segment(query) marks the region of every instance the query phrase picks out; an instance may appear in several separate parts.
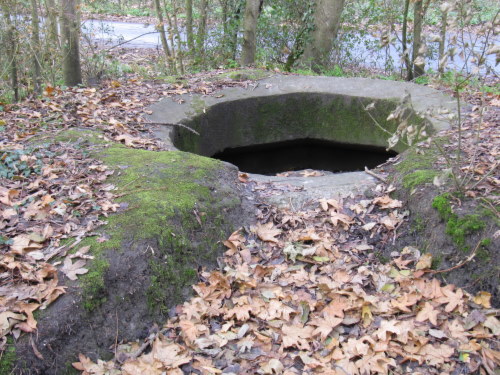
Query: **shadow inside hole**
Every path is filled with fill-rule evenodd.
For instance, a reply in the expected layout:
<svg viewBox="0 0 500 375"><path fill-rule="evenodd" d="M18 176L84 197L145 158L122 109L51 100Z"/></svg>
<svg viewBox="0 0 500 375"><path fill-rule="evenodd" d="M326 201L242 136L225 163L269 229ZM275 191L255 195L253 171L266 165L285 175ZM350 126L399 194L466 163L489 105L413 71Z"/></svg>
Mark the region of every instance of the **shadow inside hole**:
<svg viewBox="0 0 500 375"><path fill-rule="evenodd" d="M342 144L335 142L313 139L296 140L226 149L213 155L212 157L236 165L241 171L266 175L273 175L281 172L308 169L336 172L362 171L364 167L373 168L385 162L397 154L379 147Z"/></svg>

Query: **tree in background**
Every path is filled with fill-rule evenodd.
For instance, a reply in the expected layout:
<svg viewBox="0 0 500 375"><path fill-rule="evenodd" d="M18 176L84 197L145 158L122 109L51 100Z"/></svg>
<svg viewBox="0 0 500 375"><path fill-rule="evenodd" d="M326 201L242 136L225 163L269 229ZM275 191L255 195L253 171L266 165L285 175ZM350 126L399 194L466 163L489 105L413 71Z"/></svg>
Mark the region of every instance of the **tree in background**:
<svg viewBox="0 0 500 375"><path fill-rule="evenodd" d="M199 64L204 60L205 43L207 31L208 7L208 0L200 0L200 10L199 8L200 15L196 39L197 43L196 48L196 63Z"/></svg>
<svg viewBox="0 0 500 375"><path fill-rule="evenodd" d="M62 37L63 41L62 45L63 49L63 71L64 81L67 86L75 86L82 83L82 73L81 69L79 45L80 31L80 26L78 21L78 17L76 0L61 0L61 21Z"/></svg>
<svg viewBox="0 0 500 375"><path fill-rule="evenodd" d="M58 13L56 7L55 0L45 0L45 5L48 22L48 30L49 39L55 47L60 47L60 42L58 28L58 21L57 23Z"/></svg>
<svg viewBox="0 0 500 375"><path fill-rule="evenodd" d="M187 45L189 50L192 51L194 50L194 44L193 23L193 0L186 0L185 4L186 10L186 27L187 41Z"/></svg>
<svg viewBox="0 0 500 375"><path fill-rule="evenodd" d="M165 59L173 74L177 74L175 63L172 57L172 54L169 47L166 34L162 8L160 4L160 0L154 0L155 9L156 11L158 20L157 29L159 31L162 47L165 55Z"/></svg>
<svg viewBox="0 0 500 375"><path fill-rule="evenodd" d="M32 37L31 35L32 49L33 68L32 72L34 88L34 93L40 96L42 87L41 76L41 71L42 69L40 60L41 56L40 53L41 49L40 40L40 30L38 9L38 5L36 0L30 0L31 7L32 25Z"/></svg>
<svg viewBox="0 0 500 375"><path fill-rule="evenodd" d="M17 35L15 27L11 17L12 17L11 13L12 5L9 1L1 1L1 8L3 15L5 21L6 27L5 39L6 53L8 60L8 69L10 73L11 83L11 88L13 92L14 101L18 101L19 99L18 67L16 53L17 55L17 45L18 47L17 39Z"/></svg>
<svg viewBox="0 0 500 375"><path fill-rule="evenodd" d="M246 2L243 25L243 39L242 52L241 65L246 66L251 65L255 63L256 45L256 36L257 22L259 15L260 0L247 0Z"/></svg>
<svg viewBox="0 0 500 375"><path fill-rule="evenodd" d="M312 31L311 40L306 46L303 54L301 60L303 64L310 65L312 70L319 72L328 64L335 40L336 40L341 21L341 15L345 4L345 0L317 0L314 13L314 30Z"/></svg>

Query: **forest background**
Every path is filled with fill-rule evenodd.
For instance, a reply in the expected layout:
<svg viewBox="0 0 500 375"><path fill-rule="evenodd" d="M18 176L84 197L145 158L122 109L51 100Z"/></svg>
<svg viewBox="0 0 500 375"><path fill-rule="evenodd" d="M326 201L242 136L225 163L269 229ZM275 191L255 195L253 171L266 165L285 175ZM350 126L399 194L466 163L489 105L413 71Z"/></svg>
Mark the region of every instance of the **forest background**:
<svg viewBox="0 0 500 375"><path fill-rule="evenodd" d="M390 79L403 79L425 84L436 77L453 87L474 83L488 91L498 91L498 85L491 85L492 79L498 78L498 36L499 8L493 1L479 0L431 1L392 0L378 1L341 0L329 1L278 0L272 2L260 0L184 0L119 0L115 1L77 0L2 0L2 16L0 22L0 38L3 52L0 56L0 102L9 103L33 94L41 94L44 87L95 83L104 78L112 79L131 73L150 79L160 79L219 68L233 68L251 65L268 69L306 74L375 76ZM148 52L148 59L135 59L124 61L118 57L127 45L126 41L109 45L101 36L107 30L99 30L101 37L97 40L95 29L88 29L84 20L120 16L155 24L163 48ZM367 57L360 50L368 52L372 64L366 64Z"/></svg>

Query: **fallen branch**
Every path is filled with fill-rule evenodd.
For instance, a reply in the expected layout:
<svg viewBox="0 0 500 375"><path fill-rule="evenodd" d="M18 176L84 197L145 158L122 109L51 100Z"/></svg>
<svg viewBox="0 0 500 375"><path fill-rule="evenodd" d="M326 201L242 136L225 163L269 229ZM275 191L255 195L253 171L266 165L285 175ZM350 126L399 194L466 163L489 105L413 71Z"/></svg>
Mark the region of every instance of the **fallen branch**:
<svg viewBox="0 0 500 375"><path fill-rule="evenodd" d="M479 248L482 241L479 241L473 252L463 261L452 267L444 270L431 270L427 272L430 273L435 274L449 272L451 271L459 268L471 261L475 256Z"/></svg>
<svg viewBox="0 0 500 375"><path fill-rule="evenodd" d="M387 180L383 177L371 171L365 166L365 173L366 173L375 178L381 181L386 184L387 184Z"/></svg>
<svg viewBox="0 0 500 375"><path fill-rule="evenodd" d="M109 51L124 44L128 43L141 37L146 35L159 33L159 31L153 31L155 32L150 32L144 33L138 36L128 40L123 41L117 44L112 46L109 48L105 50L105 52Z"/></svg>
<svg viewBox="0 0 500 375"><path fill-rule="evenodd" d="M156 122L151 122L147 123L140 123L140 125L161 125L174 126L178 126L184 128L193 133L199 136L200 134L195 130L183 124L166 123Z"/></svg>

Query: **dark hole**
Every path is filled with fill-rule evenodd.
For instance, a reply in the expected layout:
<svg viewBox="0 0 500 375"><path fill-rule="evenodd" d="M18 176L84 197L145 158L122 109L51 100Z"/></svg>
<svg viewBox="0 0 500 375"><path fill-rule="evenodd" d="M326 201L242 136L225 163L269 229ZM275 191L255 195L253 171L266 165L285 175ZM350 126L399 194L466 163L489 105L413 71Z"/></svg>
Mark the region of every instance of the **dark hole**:
<svg viewBox="0 0 500 375"><path fill-rule="evenodd" d="M215 154L211 157L236 165L241 171L269 175L287 171L294 171L306 169L322 170L334 172L363 171L364 167L373 168L383 163L396 154L377 147L341 144L329 141L312 139L297 140L234 148L229 148Z"/></svg>

